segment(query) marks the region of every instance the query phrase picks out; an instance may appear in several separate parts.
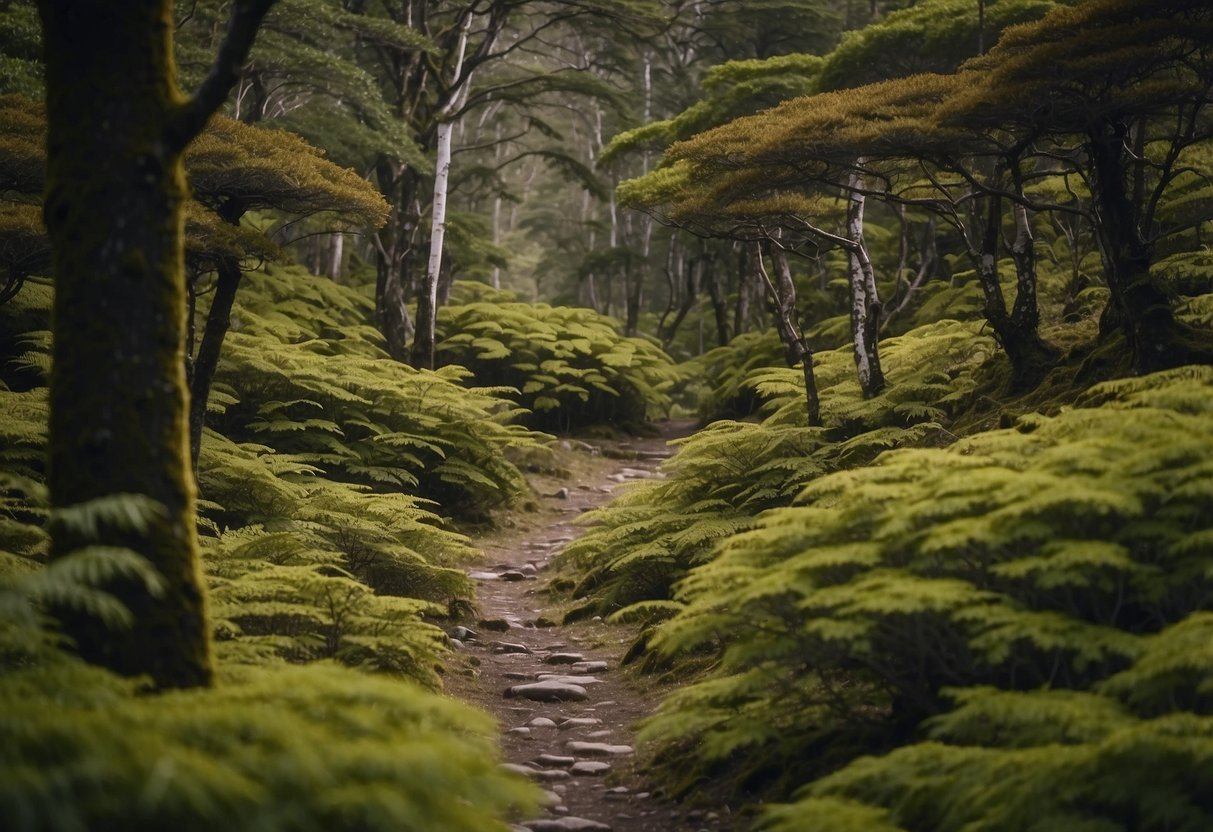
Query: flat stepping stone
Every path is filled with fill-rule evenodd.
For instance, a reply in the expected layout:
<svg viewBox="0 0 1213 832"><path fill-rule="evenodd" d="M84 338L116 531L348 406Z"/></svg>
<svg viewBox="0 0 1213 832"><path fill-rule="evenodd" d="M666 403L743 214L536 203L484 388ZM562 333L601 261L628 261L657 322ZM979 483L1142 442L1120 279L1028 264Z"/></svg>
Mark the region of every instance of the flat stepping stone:
<svg viewBox="0 0 1213 832"><path fill-rule="evenodd" d="M553 665L575 664L584 662L584 656L577 653L562 653L555 653L544 658L543 663Z"/></svg>
<svg viewBox="0 0 1213 832"><path fill-rule="evenodd" d="M532 652L530 648L523 644L497 641L493 641L490 646L493 652L496 653L522 654L529 654Z"/></svg>
<svg viewBox="0 0 1213 832"><path fill-rule="evenodd" d="M599 776L604 774L610 771L612 767L609 763L598 761L581 761L576 763L571 767L570 772L574 776L578 775Z"/></svg>
<svg viewBox="0 0 1213 832"><path fill-rule="evenodd" d="M515 582L527 580L527 575L521 571L515 569L513 570L508 570L500 573L499 578L508 582Z"/></svg>
<svg viewBox="0 0 1213 832"><path fill-rule="evenodd" d="M593 757L624 756L634 754L634 749L629 745L617 745L595 742L587 742L572 740L565 743L568 749L576 755Z"/></svg>
<svg viewBox="0 0 1213 832"><path fill-rule="evenodd" d="M577 761L575 757L549 754L542 754L535 758L535 762L546 767L563 768L568 768L574 765Z"/></svg>
<svg viewBox="0 0 1213 832"><path fill-rule="evenodd" d="M603 681L592 676L553 674L541 673L536 677L541 681L547 681L578 685L589 685L602 683Z"/></svg>
<svg viewBox="0 0 1213 832"><path fill-rule="evenodd" d="M605 661L596 660L594 661L581 661L573 664L571 668L573 671L583 673L591 673L604 672L609 670L609 663Z"/></svg>
<svg viewBox="0 0 1213 832"><path fill-rule="evenodd" d="M552 719L545 717L536 717L529 722L528 725L533 728L549 728L554 729L558 726Z"/></svg>
<svg viewBox="0 0 1213 832"><path fill-rule="evenodd" d="M572 816L567 816L557 819L546 819L526 822L522 825L533 832L611 832L612 826L591 820Z"/></svg>
<svg viewBox="0 0 1213 832"><path fill-rule="evenodd" d="M573 717L564 720L558 726L559 730L563 731L577 728L595 726L602 724L602 719L591 717Z"/></svg>
<svg viewBox="0 0 1213 832"><path fill-rule="evenodd" d="M501 763L499 767L504 770L519 775L526 777L533 775L535 770L527 766L511 763Z"/></svg>
<svg viewBox="0 0 1213 832"><path fill-rule="evenodd" d="M473 580L498 580L499 576L497 573L481 571L473 571L468 573L468 577Z"/></svg>
<svg viewBox="0 0 1213 832"><path fill-rule="evenodd" d="M533 779L544 782L548 782L571 779L572 775L567 771L559 769L545 769L534 771L531 775Z"/></svg>
<svg viewBox="0 0 1213 832"><path fill-rule="evenodd" d="M515 671L507 671L502 674L504 678L514 681L526 681L532 678L530 673Z"/></svg>
<svg viewBox="0 0 1213 832"><path fill-rule="evenodd" d="M588 698L588 694L585 688L579 685L547 680L534 683L512 686L503 693L506 698L518 697L543 702L574 701L581 701Z"/></svg>
<svg viewBox="0 0 1213 832"><path fill-rule="evenodd" d="M504 619L483 619L478 621L478 625L484 629L492 631L503 632L510 630L510 623Z"/></svg>

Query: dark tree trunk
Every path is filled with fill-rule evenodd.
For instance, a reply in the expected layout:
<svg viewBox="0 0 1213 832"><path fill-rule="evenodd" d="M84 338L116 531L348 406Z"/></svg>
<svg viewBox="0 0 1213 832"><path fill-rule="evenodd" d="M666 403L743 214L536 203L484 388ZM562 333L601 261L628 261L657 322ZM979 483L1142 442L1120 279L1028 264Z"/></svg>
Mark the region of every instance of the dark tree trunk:
<svg viewBox="0 0 1213 832"><path fill-rule="evenodd" d="M1038 307L1036 299L1035 256L1026 210L1016 206L1017 234L1012 249L1017 275L1017 292L1012 314L1008 313L999 275L999 255L1002 244L1002 198L992 194L986 198L986 211L979 252L970 251L984 298L984 315L1011 364L1013 389L1021 391L1035 388L1055 363L1058 353L1038 335Z"/></svg>
<svg viewBox="0 0 1213 832"><path fill-rule="evenodd" d="M709 262L706 266L707 270L705 282L713 308L718 346L725 346L729 343L730 337L728 322L728 308L719 276L719 270L714 267L714 263Z"/></svg>
<svg viewBox="0 0 1213 832"><path fill-rule="evenodd" d="M190 376L189 436L190 440L191 470L197 475L200 448L210 390L219 364L223 341L230 327L231 313L242 275L239 263L234 258L224 257L218 264L216 285L197 354L194 359Z"/></svg>
<svg viewBox="0 0 1213 832"><path fill-rule="evenodd" d="M269 2L239 2L213 71L193 99L180 100L172 62L173 5L171 0L119 3L96 0L39 0L46 68L48 132L45 218L52 245L56 288L53 313L54 349L50 391L49 483L52 504L59 509L125 493L144 496L160 507L142 530L105 524L93 534L59 521L52 524L52 558L60 558L87 544L131 548L146 558L163 576L164 591L152 594L143 583L124 579L107 587L132 613L134 624L128 630L112 631L91 617L62 610L62 623L83 658L128 675L147 675L161 688L206 685L213 679L213 664L195 529L195 492L190 470L185 357L186 288L183 243L184 176L181 153L229 92Z"/></svg>
<svg viewBox="0 0 1213 832"><path fill-rule="evenodd" d="M1125 336L1135 371L1145 373L1180 365L1194 360L1209 361L1208 348L1200 348L1175 318L1170 299L1151 278L1149 272L1154 252L1138 221L1138 213L1126 190L1126 168L1124 160L1124 143L1115 125L1108 123L1088 135L1088 153L1091 166L1095 215L1095 231L1111 296L1110 306L1101 322L1102 334L1106 336L1111 326L1118 325Z"/></svg>
<svg viewBox="0 0 1213 832"><path fill-rule="evenodd" d="M376 317L389 354L398 361L408 362L414 333L414 326L409 312L411 235L416 221L413 215L414 187L410 182L408 171L399 174L390 162L382 159L377 168L380 187L394 196L388 200L393 208L386 224L376 235L377 245Z"/></svg>

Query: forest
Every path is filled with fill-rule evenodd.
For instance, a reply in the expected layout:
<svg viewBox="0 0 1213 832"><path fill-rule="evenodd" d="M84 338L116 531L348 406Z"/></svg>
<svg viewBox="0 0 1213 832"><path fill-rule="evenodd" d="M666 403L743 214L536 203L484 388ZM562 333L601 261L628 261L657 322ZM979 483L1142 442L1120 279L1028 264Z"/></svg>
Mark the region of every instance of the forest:
<svg viewBox="0 0 1213 832"><path fill-rule="evenodd" d="M0 0L0 828L14 832L124 830L271 832L1208 832L1213 815L1213 5L1201 0Z"/></svg>

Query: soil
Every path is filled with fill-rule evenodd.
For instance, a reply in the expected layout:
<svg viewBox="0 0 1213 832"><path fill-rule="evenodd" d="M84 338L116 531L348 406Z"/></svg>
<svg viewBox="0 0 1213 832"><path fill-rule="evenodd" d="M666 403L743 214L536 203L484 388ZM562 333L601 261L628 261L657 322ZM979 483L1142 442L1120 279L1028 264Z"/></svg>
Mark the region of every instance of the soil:
<svg viewBox="0 0 1213 832"><path fill-rule="evenodd" d="M605 503L628 482L659 474L658 465L673 452L666 440L690 433L692 422L663 422L652 439L564 441L566 471L562 475L533 477L537 506L532 514L510 516L514 527L476 540L485 553L485 563L469 570L477 587L477 623L468 625L475 635L451 628L456 649L447 677L446 691L495 715L502 731L501 746L507 763L528 774L549 793L543 816L524 821L520 829L548 830L579 829L619 832L717 832L734 829L737 819L727 805L681 805L665 798L644 768L644 749L636 749L635 724L652 713L663 694L657 681L620 667L620 659L637 636L635 628L596 620L562 626L561 596L547 591L553 557L584 529L575 521L587 510ZM562 680L583 690L586 698L576 701L533 701L508 689L540 680L540 673L579 677ZM603 665L552 664L577 657ZM568 743L606 744L610 749L576 746ZM603 772L582 771L603 767L584 762L608 764Z"/></svg>

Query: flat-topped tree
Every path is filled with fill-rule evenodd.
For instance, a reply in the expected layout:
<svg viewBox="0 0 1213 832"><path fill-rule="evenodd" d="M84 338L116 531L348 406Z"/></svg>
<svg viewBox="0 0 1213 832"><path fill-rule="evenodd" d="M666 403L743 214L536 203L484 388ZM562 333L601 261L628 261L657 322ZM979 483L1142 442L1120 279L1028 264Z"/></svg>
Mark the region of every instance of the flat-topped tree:
<svg viewBox="0 0 1213 832"><path fill-rule="evenodd" d="M1111 295L1102 326L1105 335L1116 326L1124 333L1136 370L1144 372L1212 358L1209 346L1176 319L1168 293L1149 275L1158 240L1204 219L1188 212L1173 226L1160 211L1168 194L1185 177L1184 150L1211 138L1210 93L1213 84L1213 7L1203 0L1091 0L1069 8L1059 8L1038 22L1011 28L992 52L968 66L975 84L955 97L950 117L956 124L983 129L998 127L1075 146L1067 156L1083 166L1094 202L1094 226Z"/></svg>
<svg viewBox="0 0 1213 832"><path fill-rule="evenodd" d="M333 230L361 227L375 229L383 225L389 211L386 201L368 182L353 171L328 162L321 151L295 135L279 130L251 126L219 116L186 152L186 168L195 199L230 227L239 227L242 217L249 211L269 211L293 221L324 214L326 225ZM242 274L241 261L247 257L261 257L265 235L256 233L251 241L243 244L229 236L229 248L211 261L216 278L208 315L196 355L189 355L191 462L196 469L211 384L218 366L222 343L230 324L231 311ZM189 293L191 314L197 292L192 280Z"/></svg>
<svg viewBox="0 0 1213 832"><path fill-rule="evenodd" d="M133 615L130 629L114 632L89 616L63 614L63 622L82 657L127 675L148 675L158 688L208 685L213 669L195 532L195 493L189 462L184 352L185 300L183 213L186 190L181 154L229 94L271 0L235 0L219 55L198 90L188 98L178 90L172 52L174 24L172 0L113 3L100 0L38 0L46 74L48 137L44 214L52 245L56 289L53 313L54 349L50 392L49 489L60 520L52 524L52 557L60 558L83 546L120 547L142 554L161 575L162 591L154 592L142 581L122 580L109 587ZM69 509L97 511L116 500L141 507L138 522L115 522L112 515L92 529L69 521Z"/></svg>

